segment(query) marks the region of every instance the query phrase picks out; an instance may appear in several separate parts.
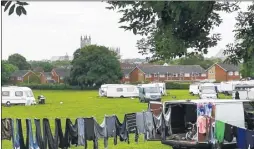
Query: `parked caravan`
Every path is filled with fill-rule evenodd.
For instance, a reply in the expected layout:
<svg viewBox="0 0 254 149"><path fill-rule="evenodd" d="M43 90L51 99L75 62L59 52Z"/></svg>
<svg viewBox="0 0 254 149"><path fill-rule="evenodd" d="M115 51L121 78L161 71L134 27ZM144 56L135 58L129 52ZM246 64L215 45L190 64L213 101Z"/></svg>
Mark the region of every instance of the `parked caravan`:
<svg viewBox="0 0 254 149"><path fill-rule="evenodd" d="M162 96L167 95L166 84L164 83L154 83L152 84L158 85Z"/></svg>
<svg viewBox="0 0 254 149"><path fill-rule="evenodd" d="M195 83L194 84L190 84L189 89L189 93L192 95L198 95L199 93L199 84Z"/></svg>
<svg viewBox="0 0 254 149"><path fill-rule="evenodd" d="M34 95L31 89L27 87L26 87L8 86L6 87L2 87L2 104L11 105L16 104L27 105L31 105L36 104L36 102L34 96Z"/></svg>
<svg viewBox="0 0 254 149"><path fill-rule="evenodd" d="M232 94L233 99L236 99L236 94L238 91L239 95L239 99L244 100L248 99L253 100L254 100L254 85L242 84L237 84L239 85L235 85L235 88Z"/></svg>
<svg viewBox="0 0 254 149"><path fill-rule="evenodd" d="M199 87L199 93L200 99L217 99L218 97L217 89L215 85L212 83L203 83L205 84L200 84Z"/></svg>
<svg viewBox="0 0 254 149"><path fill-rule="evenodd" d="M173 101L168 101L163 103L163 107L164 123L162 123L162 144L168 145L175 149L197 148L208 149L220 149L224 148L229 149L233 149L238 148L236 144L236 138L231 141L227 141L223 139L222 143L217 143L217 142L214 136L216 129L215 125L216 119L223 122L237 127L244 128L252 130L253 128L254 121L252 112L254 111L254 102L247 100L177 100ZM199 129L200 127L204 126L208 126L203 129ZM202 126L200 124L202 120Z"/></svg>
<svg viewBox="0 0 254 149"><path fill-rule="evenodd" d="M101 96L102 98L102 96L106 97L106 94L108 86L112 86L119 85L121 84L105 84L101 85L101 87L99 89L99 96Z"/></svg>
<svg viewBox="0 0 254 149"><path fill-rule="evenodd" d="M138 86L132 85L119 84L117 85L111 85L107 86L106 95L106 97L122 97L120 98L129 97L138 97L139 95L139 91L137 87Z"/></svg>
<svg viewBox="0 0 254 149"><path fill-rule="evenodd" d="M232 95L232 93L234 89L236 84L242 84L242 81L231 81L227 82L221 82L221 92L226 95Z"/></svg>
<svg viewBox="0 0 254 149"><path fill-rule="evenodd" d="M143 84L138 86L139 90L139 101L141 102L156 101L161 101L161 93L159 87L160 86L156 86L153 84Z"/></svg>

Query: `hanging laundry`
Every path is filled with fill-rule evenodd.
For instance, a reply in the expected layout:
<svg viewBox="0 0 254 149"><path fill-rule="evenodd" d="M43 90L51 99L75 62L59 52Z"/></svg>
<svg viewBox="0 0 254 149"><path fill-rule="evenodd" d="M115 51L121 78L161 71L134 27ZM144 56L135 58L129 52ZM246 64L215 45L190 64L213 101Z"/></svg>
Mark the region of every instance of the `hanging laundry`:
<svg viewBox="0 0 254 149"><path fill-rule="evenodd" d="M43 133L44 145L46 149L48 145L48 149L54 149L58 148L58 142L56 142L52 134L52 132L50 126L49 120L47 118L43 118ZM59 133L54 133L57 134L58 134ZM59 135L55 135L57 136Z"/></svg>
<svg viewBox="0 0 254 149"><path fill-rule="evenodd" d="M145 128L146 135L145 136L146 139L155 138L155 127L152 113L150 112L144 112Z"/></svg>
<svg viewBox="0 0 254 149"><path fill-rule="evenodd" d="M97 140L101 138L105 139L107 134L105 133L107 133L106 130L105 121L101 124L103 125L99 125L96 120L95 122L95 129L94 127L95 133L95 137L96 141L99 141ZM107 144L108 145L106 141L104 139L104 148L107 148Z"/></svg>
<svg viewBox="0 0 254 149"><path fill-rule="evenodd" d="M229 142L233 142L232 141L235 136L234 135L233 129L234 127L232 125L225 123L225 130L224 135L224 139Z"/></svg>
<svg viewBox="0 0 254 149"><path fill-rule="evenodd" d="M246 149L247 147L247 145L246 142L247 144L246 139L246 130L242 128L237 128L237 144L238 148L242 149Z"/></svg>
<svg viewBox="0 0 254 149"><path fill-rule="evenodd" d="M138 142L138 133L136 121L136 113L127 113L129 114L125 114L125 118L127 133L128 138L127 136L127 141L129 144L129 134L131 133L135 133L135 142Z"/></svg>
<svg viewBox="0 0 254 149"><path fill-rule="evenodd" d="M13 140L14 138L13 143L14 143L13 145L14 149L26 149L26 147L24 141L22 126L21 119L16 119L16 134L14 133L12 133L13 137L12 135ZM13 123L13 127L14 129L14 125Z"/></svg>
<svg viewBox="0 0 254 149"><path fill-rule="evenodd" d="M93 148L96 149L98 148L98 143L95 136L95 122L93 117L89 118L84 118L85 124L85 149L87 149L87 140L92 141L93 141Z"/></svg>
<svg viewBox="0 0 254 149"><path fill-rule="evenodd" d="M12 121L13 120L9 118L5 118L1 120L1 140L11 140L12 129L11 125Z"/></svg>
<svg viewBox="0 0 254 149"><path fill-rule="evenodd" d="M77 119L75 120L75 124L72 124L71 120L68 117L66 120L65 132L64 137L64 142L67 143L67 146L70 147L70 144L75 145L77 146L78 142L78 128Z"/></svg>
<svg viewBox="0 0 254 149"><path fill-rule="evenodd" d="M204 134L206 133L206 117L202 116L199 116L197 119L197 123L198 131L199 133Z"/></svg>
<svg viewBox="0 0 254 149"><path fill-rule="evenodd" d="M137 112L136 115L136 119L137 129L139 134L145 134L145 126L144 122L145 124L144 119L144 112Z"/></svg>
<svg viewBox="0 0 254 149"><path fill-rule="evenodd" d="M85 123L83 118L79 118L77 119L78 125L78 145L83 146L85 145Z"/></svg>
<svg viewBox="0 0 254 149"><path fill-rule="evenodd" d="M105 116L104 120L106 129L106 134L104 138L104 142L105 148L107 148L108 140L109 137L113 137L114 139L114 145L118 144L117 143L117 126L116 117L115 115L113 116Z"/></svg>
<svg viewBox="0 0 254 149"><path fill-rule="evenodd" d="M250 130L246 130L246 141L247 147L254 148L254 131Z"/></svg>
<svg viewBox="0 0 254 149"><path fill-rule="evenodd" d="M45 149L44 142L43 138L42 137L41 128L40 119L34 119L35 126L36 130L35 132L36 140L40 149Z"/></svg>
<svg viewBox="0 0 254 149"><path fill-rule="evenodd" d="M26 119L26 127L27 125L26 130L27 132L26 145L28 149L40 149L37 143L36 139L33 138L32 124L30 119Z"/></svg>
<svg viewBox="0 0 254 149"><path fill-rule="evenodd" d="M224 135L225 127L225 123L220 121L216 120L215 125L215 137L219 143L222 143L224 140Z"/></svg>
<svg viewBox="0 0 254 149"><path fill-rule="evenodd" d="M65 141L64 143L65 140L62 129L61 123L61 119L57 118L55 120L55 132L59 134L56 136L55 137L55 141L58 142L58 147L62 149L64 148L68 148L66 147L65 146Z"/></svg>

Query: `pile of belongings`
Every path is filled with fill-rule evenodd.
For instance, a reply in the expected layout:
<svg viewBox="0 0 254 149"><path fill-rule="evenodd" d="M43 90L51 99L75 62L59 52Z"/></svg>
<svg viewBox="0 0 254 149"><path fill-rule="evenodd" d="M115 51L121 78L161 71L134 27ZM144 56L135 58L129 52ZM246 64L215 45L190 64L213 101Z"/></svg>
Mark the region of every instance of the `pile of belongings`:
<svg viewBox="0 0 254 149"><path fill-rule="evenodd" d="M65 133L62 129L61 119L57 118L54 119L55 126L54 133L52 132L50 124L50 120L48 118L38 119L26 119L26 141L24 138L21 119L4 118L1 123L2 125L2 140L8 140L12 141L13 149L59 149L57 148L66 149L74 146L84 146L84 148L87 148L87 141L93 141L93 148L98 149L98 140L103 139L104 144L104 148L108 148L108 139L113 137L113 144L117 145L118 136L120 141L124 141L130 143L129 134L135 134L135 142L138 142L139 137L140 133L144 135L144 141L155 137L157 129L155 124L158 123L154 118L153 112L147 111L142 111L144 112L131 113L125 114L123 122L121 123L116 115L109 116L105 116L102 124L98 124L94 117L84 118L77 118L74 123L68 118L66 118L65 125ZM34 123L34 126L31 124Z"/></svg>

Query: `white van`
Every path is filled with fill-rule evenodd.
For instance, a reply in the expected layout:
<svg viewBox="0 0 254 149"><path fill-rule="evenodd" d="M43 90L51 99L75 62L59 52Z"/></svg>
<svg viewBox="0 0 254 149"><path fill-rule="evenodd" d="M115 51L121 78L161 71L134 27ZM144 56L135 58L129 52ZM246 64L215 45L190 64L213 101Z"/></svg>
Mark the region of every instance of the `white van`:
<svg viewBox="0 0 254 149"><path fill-rule="evenodd" d="M132 85L119 84L117 85L109 85L108 88L107 86L106 97L120 97L122 98L127 97L138 97L139 95L139 91L137 87L138 86Z"/></svg>
<svg viewBox="0 0 254 149"><path fill-rule="evenodd" d="M31 105L36 104L36 103L33 92L32 91L30 88L26 87L9 86L7 87L2 87L2 104L16 104L27 105Z"/></svg>
<svg viewBox="0 0 254 149"><path fill-rule="evenodd" d="M253 128L253 117L247 115L252 113L254 109L254 102L247 100L214 100L183 100L167 101L163 103L163 113L165 121L163 126L164 130L162 131L163 137L161 142L172 147L174 149L192 148L215 149L218 144L214 137L215 129L215 120L219 120L237 127L250 129ZM200 105L209 104L211 107L204 114L207 120L207 125L211 127L206 127L206 133L201 135L198 131L198 119L200 115L198 113ZM224 148L233 149L237 148L235 139L231 142L224 141L222 144L221 143L219 148Z"/></svg>
<svg viewBox="0 0 254 149"><path fill-rule="evenodd" d="M200 99L217 99L218 97L216 86L212 83L203 83L205 84L200 84L199 89L200 92L199 93Z"/></svg>
<svg viewBox="0 0 254 149"><path fill-rule="evenodd" d="M142 84L138 86L139 90L139 101L141 102L156 101L161 101L161 93L158 85L152 84Z"/></svg>

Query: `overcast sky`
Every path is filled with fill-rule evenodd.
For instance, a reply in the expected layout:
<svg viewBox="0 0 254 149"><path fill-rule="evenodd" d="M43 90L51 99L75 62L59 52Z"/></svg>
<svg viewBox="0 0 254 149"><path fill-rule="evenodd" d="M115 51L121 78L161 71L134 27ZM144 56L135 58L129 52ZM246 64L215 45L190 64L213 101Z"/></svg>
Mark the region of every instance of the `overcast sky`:
<svg viewBox="0 0 254 149"><path fill-rule="evenodd" d="M8 16L8 13L2 13L2 58L7 59L10 54L19 53L26 57L29 60L34 60L49 59L53 56L61 56L67 54L72 55L75 50L80 47L80 35L90 35L92 39L92 44L96 44L115 47L120 47L122 58L130 58L143 57L138 51L136 47L136 41L141 37L135 35L130 31L125 31L119 28L118 22L121 15L111 10L104 9L108 5L104 2L63 2L65 1L53 2L45 1L43 2L29 2L30 5L26 7L28 14L20 17L16 15ZM218 32L222 34L222 39L217 46L209 50L208 57L213 56L221 49L225 47L226 44L234 41L234 34L232 31L234 28L236 13L226 14L228 13L221 13L223 23L217 28L215 28L213 32ZM241 5L242 10L246 10L249 3L251 2L242 2Z"/></svg>

